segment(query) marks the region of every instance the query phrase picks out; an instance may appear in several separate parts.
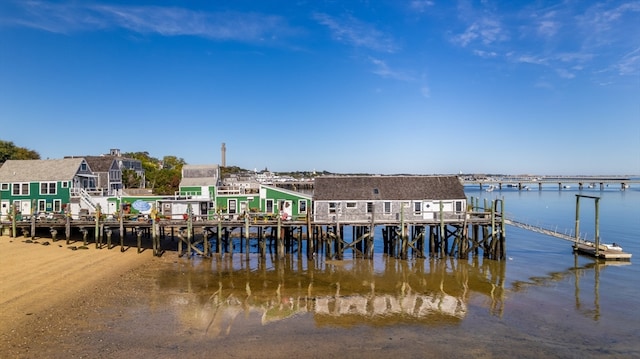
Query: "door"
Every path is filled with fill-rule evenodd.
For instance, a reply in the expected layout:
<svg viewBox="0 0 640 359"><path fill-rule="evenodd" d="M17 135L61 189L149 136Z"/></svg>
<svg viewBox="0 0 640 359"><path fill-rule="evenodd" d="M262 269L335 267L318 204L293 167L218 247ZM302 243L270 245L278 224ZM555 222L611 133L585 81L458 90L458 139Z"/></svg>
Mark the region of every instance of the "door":
<svg viewBox="0 0 640 359"><path fill-rule="evenodd" d="M6 219L6 215L8 214L10 207L10 202L7 200L3 200L1 201L0 202L0 218L4 219L2 220Z"/></svg>
<svg viewBox="0 0 640 359"><path fill-rule="evenodd" d="M290 200L285 200L280 202L281 204L280 208L281 212L280 214L281 214L283 220L292 219L293 211L292 201Z"/></svg>

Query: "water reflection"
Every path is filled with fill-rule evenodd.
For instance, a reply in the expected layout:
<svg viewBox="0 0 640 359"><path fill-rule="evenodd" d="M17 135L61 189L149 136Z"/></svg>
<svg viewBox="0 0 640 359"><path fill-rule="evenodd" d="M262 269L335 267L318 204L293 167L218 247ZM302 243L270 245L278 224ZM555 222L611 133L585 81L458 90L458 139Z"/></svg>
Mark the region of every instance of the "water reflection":
<svg viewBox="0 0 640 359"><path fill-rule="evenodd" d="M451 259L422 259L409 261L383 256L370 260L345 260L335 261L320 259L309 261L291 256L279 261L267 258L238 254L212 258L181 259L173 263L174 267L159 274L157 280L155 300L165 302L176 311L183 325L211 336L228 334L235 325L263 325L303 315L313 319L317 326L349 327L355 325L368 325L383 326L405 323L425 325L455 325L461 322L467 313L470 299L480 298L473 304L482 303L492 315L502 315L504 302L505 262L476 258L466 261Z"/></svg>
<svg viewBox="0 0 640 359"><path fill-rule="evenodd" d="M610 266L624 266L632 264L628 261L608 261L600 259L594 259L590 258L586 264L579 263L584 256L575 253L573 266L564 271L549 272L546 276L539 276L531 277L526 281L519 280L513 282L511 290L515 292L524 290L530 286L545 286L552 282L557 282L563 280L568 277L573 276L575 304L575 308L579 313L596 321L600 319L601 315L600 296L600 281L601 271ZM593 286L593 306L591 307L582 300L584 293L581 294L581 280L588 279L591 271L593 271L593 281L589 280L586 282Z"/></svg>

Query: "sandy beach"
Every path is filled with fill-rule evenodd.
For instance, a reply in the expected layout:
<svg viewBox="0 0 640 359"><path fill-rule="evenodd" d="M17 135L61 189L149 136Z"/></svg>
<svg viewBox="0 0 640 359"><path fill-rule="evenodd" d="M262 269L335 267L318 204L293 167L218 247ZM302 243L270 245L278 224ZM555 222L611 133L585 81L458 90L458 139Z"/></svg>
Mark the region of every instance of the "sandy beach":
<svg viewBox="0 0 640 359"><path fill-rule="evenodd" d="M0 352L4 358L40 357L59 357L68 356L63 347L58 347L65 342L56 338L66 337L81 329L87 312L111 302L118 292L131 292L132 288L127 287L131 278L135 276L135 269L146 263L150 263L153 257L150 251L138 254L134 248L123 253L117 247L110 250L96 248L92 243L84 248L82 242L77 242L67 245L64 240L53 242L47 238L11 238L3 235L0 239L0 317Z"/></svg>
<svg viewBox="0 0 640 359"><path fill-rule="evenodd" d="M424 341L424 334L409 327L397 330L393 326L380 331L374 327L349 325L347 330L317 324L310 315L271 323L267 326L261 323L260 315L250 310L211 316L209 302L202 303L191 293L169 286L159 286L158 279L164 271L186 276L193 276L192 261L169 251L161 257L154 257L149 249L139 254L134 246L122 253L118 247L111 249L96 249L93 243L81 249L82 241L68 244L63 240L53 242L48 238L2 237L0 239L0 266L2 273L0 284L0 348L1 358L170 358L181 357L198 358L223 357L252 358L311 357L315 358L336 357L364 358L385 357L390 353L406 357L422 357L427 345L432 356L438 357L448 351L447 341ZM467 357L487 357L484 352L470 347ZM408 341L421 345L407 345ZM364 341L353 338L370 338Z"/></svg>

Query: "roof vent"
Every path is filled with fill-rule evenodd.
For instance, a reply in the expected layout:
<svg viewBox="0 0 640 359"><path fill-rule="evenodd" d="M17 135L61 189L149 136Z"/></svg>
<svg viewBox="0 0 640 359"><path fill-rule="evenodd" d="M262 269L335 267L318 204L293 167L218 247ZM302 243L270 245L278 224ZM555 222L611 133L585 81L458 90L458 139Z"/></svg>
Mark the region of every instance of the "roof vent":
<svg viewBox="0 0 640 359"><path fill-rule="evenodd" d="M375 195L379 194L379 189L378 188L374 188L373 190L373 194L377 194Z"/></svg>

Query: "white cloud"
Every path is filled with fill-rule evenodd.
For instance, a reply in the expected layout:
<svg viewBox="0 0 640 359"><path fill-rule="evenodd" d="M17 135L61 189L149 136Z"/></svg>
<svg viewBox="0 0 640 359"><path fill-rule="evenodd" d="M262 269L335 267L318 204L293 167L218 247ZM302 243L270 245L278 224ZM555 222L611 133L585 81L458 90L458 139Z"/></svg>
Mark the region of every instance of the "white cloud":
<svg viewBox="0 0 640 359"><path fill-rule="evenodd" d="M557 22L549 20L543 20L538 23L538 33L544 36L549 37L555 35L558 31L561 25Z"/></svg>
<svg viewBox="0 0 640 359"><path fill-rule="evenodd" d="M474 50L473 53L478 56L484 58L494 58L498 56L498 55L496 52L492 51Z"/></svg>
<svg viewBox="0 0 640 359"><path fill-rule="evenodd" d="M640 73L640 48L636 48L636 49L625 55L622 58L618 63L614 65L620 75L636 75Z"/></svg>
<svg viewBox="0 0 640 359"><path fill-rule="evenodd" d="M369 61L374 65L373 73L380 76L384 78L389 78L404 81L414 81L413 77L410 76L402 72L398 71L392 70L385 61L373 57L369 57Z"/></svg>
<svg viewBox="0 0 640 359"><path fill-rule="evenodd" d="M412 0L409 5L412 10L420 12L425 12L427 8L428 8L434 5L434 2L429 0Z"/></svg>
<svg viewBox="0 0 640 359"><path fill-rule="evenodd" d="M575 74L572 73L565 69L556 69L556 73L561 77L567 79L571 79L575 78Z"/></svg>
<svg viewBox="0 0 640 359"><path fill-rule="evenodd" d="M548 59L544 58L537 57L530 55L520 55L516 60L517 62L524 63L540 65L547 65L548 63Z"/></svg>
<svg viewBox="0 0 640 359"><path fill-rule="evenodd" d="M330 29L335 39L353 46L366 48L381 52L392 53L396 52L398 47L391 37L378 30L373 26L349 16L344 17L339 19L323 13L317 13L313 15L316 21Z"/></svg>
<svg viewBox="0 0 640 359"><path fill-rule="evenodd" d="M164 36L178 36L182 35L203 37L220 40L257 41L276 38L294 32L280 16L234 12L212 13L194 11L177 7L108 5L99 5L76 3L59 4L31 1L23 3L24 16L13 21L14 24L36 28L51 32L64 33L118 28L144 34L158 34Z"/></svg>
<svg viewBox="0 0 640 359"><path fill-rule="evenodd" d="M474 22L466 28L464 32L454 37L454 41L463 47L465 47L472 42L476 40L480 41L486 45L490 45L496 42L500 42L508 40L508 36L499 21L488 18L484 18L479 21Z"/></svg>

